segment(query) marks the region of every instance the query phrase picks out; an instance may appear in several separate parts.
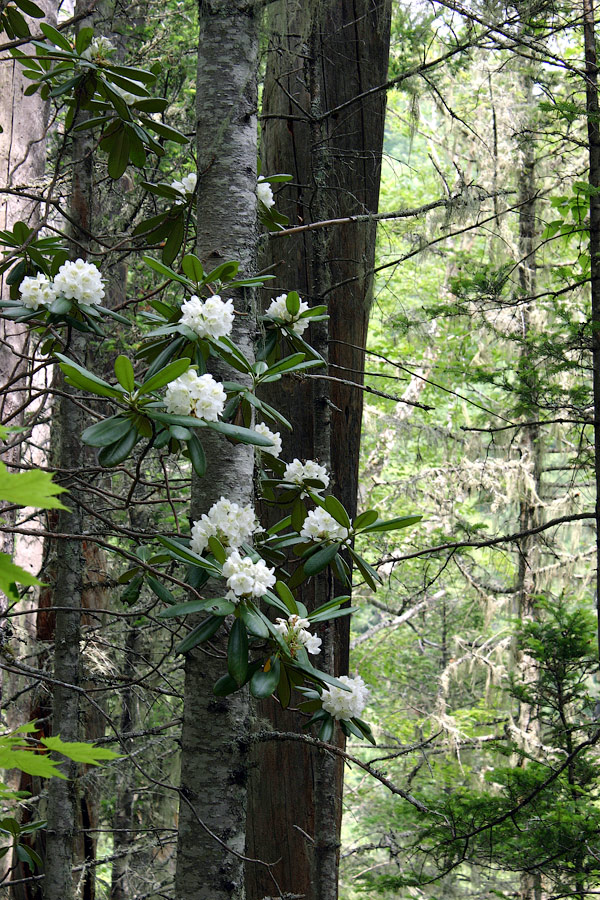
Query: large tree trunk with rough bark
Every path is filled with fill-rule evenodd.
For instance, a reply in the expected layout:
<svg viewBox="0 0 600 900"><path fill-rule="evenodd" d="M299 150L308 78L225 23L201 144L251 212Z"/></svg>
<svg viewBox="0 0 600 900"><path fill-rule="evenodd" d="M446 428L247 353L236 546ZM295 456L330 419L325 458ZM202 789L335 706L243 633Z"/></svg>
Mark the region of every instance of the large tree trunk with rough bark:
<svg viewBox="0 0 600 900"><path fill-rule="evenodd" d="M362 95L386 81L391 4L384 0L315 2L307 4L277 4L269 14L269 51L262 106L262 173L290 172L294 180L277 192L277 207L296 226L349 215L377 211L385 108L385 91ZM331 317L327 327L313 327L309 341L328 361L329 382L316 376L277 384L270 400L293 422L293 434L283 434L283 458L317 459L331 467L333 491L353 517L356 511L362 400L361 390L342 381L361 383L371 295L376 223L364 222L270 239L260 264L276 275L274 293L295 289L312 305L326 303ZM266 741L252 764L247 854L277 864L272 871L282 891L311 900L332 900L338 895L336 886L343 768L327 755L296 743L270 745ZM345 617L320 629L324 652L318 663L340 674L348 671L349 620ZM263 702L258 711L277 731L299 731L298 715ZM274 892L269 875L261 866L248 866L247 887L249 900L260 900ZM302 598L308 605L323 600L334 587L327 578L319 578L312 594L306 589ZM336 729L336 742L343 743L341 731Z"/></svg>
<svg viewBox="0 0 600 900"><path fill-rule="evenodd" d="M197 89L198 205L198 255L209 270L225 259L239 259L244 275L253 272L256 240L257 71L258 33L252 7L238 0L201 0L199 8L199 45ZM211 650L197 649L187 654L185 670L184 717L181 751L181 786L176 891L177 900L241 900L244 896L244 864L246 792L250 720L247 688L223 699L214 697L211 687L223 673L224 638L211 642ZM253 450L245 445L233 445L211 431L203 440L208 461L206 477L193 483L192 518L196 519L223 495L243 506L253 502ZM238 291L234 296L237 315L232 339L252 359L255 324L252 296ZM231 371L218 370L220 377L231 377Z"/></svg>

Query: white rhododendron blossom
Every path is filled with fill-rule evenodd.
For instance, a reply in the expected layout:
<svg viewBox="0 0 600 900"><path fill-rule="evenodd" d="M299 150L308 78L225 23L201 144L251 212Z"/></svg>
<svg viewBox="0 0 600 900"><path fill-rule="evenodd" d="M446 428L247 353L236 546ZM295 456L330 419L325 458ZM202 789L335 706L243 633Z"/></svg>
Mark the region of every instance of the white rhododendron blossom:
<svg viewBox="0 0 600 900"><path fill-rule="evenodd" d="M322 706L334 719L349 719L361 715L368 700L369 691L361 677L338 676L337 680L350 687L352 691L346 691L341 688L333 686L322 692Z"/></svg>
<svg viewBox="0 0 600 900"><path fill-rule="evenodd" d="M348 539L349 533L348 529L339 523L325 510L320 507L309 511L300 532L300 536L313 541L320 541L325 540L336 541Z"/></svg>
<svg viewBox="0 0 600 900"><path fill-rule="evenodd" d="M210 338L217 339L230 335L233 326L234 316L233 300L223 301L219 295L212 296L204 301L195 295L181 305L181 323L187 326L201 338Z"/></svg>
<svg viewBox="0 0 600 900"><path fill-rule="evenodd" d="M320 652L322 640L307 630L310 625L310 621L297 615L291 615L287 619L277 618L274 627L281 635L288 645L291 655L295 657L295 653L300 645L304 646L309 654L316 655Z"/></svg>
<svg viewBox="0 0 600 900"><path fill-rule="evenodd" d="M189 194L192 194L195 190L197 182L197 173L192 172L182 178L181 181L175 180L169 186L185 197Z"/></svg>
<svg viewBox="0 0 600 900"><path fill-rule="evenodd" d="M191 549L200 555L208 545L209 538L215 536L225 547L233 549L240 547L242 543L248 542L252 536L263 530L259 524L253 507L249 505L242 507L222 496L199 520L194 522L191 534Z"/></svg>
<svg viewBox="0 0 600 900"><path fill-rule="evenodd" d="M37 310L41 306L50 306L55 299L57 295L56 289L52 282L42 273L38 273L35 277L28 276L23 279L20 286L21 301L23 305L33 310Z"/></svg>
<svg viewBox="0 0 600 900"><path fill-rule="evenodd" d="M265 423L256 423L253 430L260 435L270 440L272 444L272 448L266 447L259 447L257 449L274 457L278 458L282 450L282 443L280 433L271 431Z"/></svg>
<svg viewBox="0 0 600 900"><path fill-rule="evenodd" d="M324 487L327 488L329 484L329 477L325 467L312 460L308 460L303 463L296 458L291 462L286 465L283 476L283 481L293 483L299 485L303 485L306 480L317 480L323 483ZM309 495L303 492L301 496L305 497Z"/></svg>
<svg viewBox="0 0 600 900"><path fill-rule="evenodd" d="M226 394L221 384L208 373L201 376L193 369L189 370L169 384L166 389L165 400L167 411L174 415L190 415L206 421L217 421L223 411L226 399Z"/></svg>
<svg viewBox="0 0 600 900"><path fill-rule="evenodd" d="M80 258L75 261L67 261L60 268L54 280L54 285L57 293L68 299L74 299L89 305L99 305L105 294L103 286L103 281L96 266Z"/></svg>
<svg viewBox="0 0 600 900"><path fill-rule="evenodd" d="M275 201L271 187L267 181L258 183L256 191L258 199L263 205L269 209L275 205Z"/></svg>
<svg viewBox="0 0 600 900"><path fill-rule="evenodd" d="M97 36L92 40L90 44L81 54L82 58L92 61L92 60L97 61L106 59L115 52L115 48L109 39L103 36ZM110 85L114 90L114 85Z"/></svg>
<svg viewBox="0 0 600 900"><path fill-rule="evenodd" d="M300 315L309 309L308 304L304 301L300 300L299 310L297 314L290 313L286 306L287 294L282 294L271 301L270 305L266 311L266 316L280 319L291 326L293 331L299 336L303 334L309 324L309 318L299 319Z"/></svg>
<svg viewBox="0 0 600 900"><path fill-rule="evenodd" d="M233 550L228 557L223 565L222 571L227 580L228 592L226 598L236 601L243 597L262 597L268 589L274 585L276 580L274 570L267 567L263 560L254 563L250 557L241 557L238 550Z"/></svg>

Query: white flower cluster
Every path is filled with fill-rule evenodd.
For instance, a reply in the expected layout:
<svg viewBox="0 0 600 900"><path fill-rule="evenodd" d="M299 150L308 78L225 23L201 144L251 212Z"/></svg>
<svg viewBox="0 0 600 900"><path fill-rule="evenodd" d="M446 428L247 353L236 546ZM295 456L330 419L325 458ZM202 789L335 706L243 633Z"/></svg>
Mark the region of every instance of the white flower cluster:
<svg viewBox="0 0 600 900"><path fill-rule="evenodd" d="M250 557L241 557L238 550L233 550L223 565L222 571L227 580L228 591L227 598L235 601L243 597L262 597L268 589L274 585L276 580L274 573L274 569L268 568L263 560L254 563Z"/></svg>
<svg viewBox="0 0 600 900"><path fill-rule="evenodd" d="M188 194L192 194L195 190L197 182L197 174L193 172L185 176L179 181L175 180L169 186L186 198Z"/></svg>
<svg viewBox="0 0 600 900"><path fill-rule="evenodd" d="M96 266L80 258L75 261L67 261L61 266L54 280L54 286L58 294L62 295L68 299L74 299L89 305L99 305L105 294L102 278Z"/></svg>
<svg viewBox="0 0 600 900"><path fill-rule="evenodd" d="M286 306L287 294L282 294L271 301L270 305L266 311L266 316L280 319L286 323L291 325L292 329L297 335L301 336L309 325L309 320L306 318L300 320L299 316L310 308L305 301L300 301L298 313L294 315L290 313Z"/></svg>
<svg viewBox="0 0 600 900"><path fill-rule="evenodd" d="M271 187L268 182L258 182L256 192L259 201L268 209L274 206L275 201Z"/></svg>
<svg viewBox="0 0 600 900"><path fill-rule="evenodd" d="M215 536L225 547L233 549L250 540L252 535L262 530L258 522L253 508L249 505L242 507L222 496L199 521L194 521L191 534L191 549L200 555L208 545L209 537Z"/></svg>
<svg viewBox="0 0 600 900"><path fill-rule="evenodd" d="M325 510L320 507L309 511L300 532L300 536L313 541L319 541L323 540L338 541L347 539L349 535L348 529L340 524Z"/></svg>
<svg viewBox="0 0 600 900"><path fill-rule="evenodd" d="M282 443L280 433L271 431L265 423L258 423L254 425L254 431L264 437L269 439L272 443L272 449L265 447L256 448L268 454L276 458L278 458L282 450Z"/></svg>
<svg viewBox="0 0 600 900"><path fill-rule="evenodd" d="M89 305L99 305L105 294L102 278L96 266L81 259L74 261L67 261L60 268L53 282L40 272L34 277L28 276L24 278L20 286L21 302L26 306L34 310L42 306L50 306L59 294L68 299L74 299Z"/></svg>
<svg viewBox="0 0 600 900"><path fill-rule="evenodd" d="M277 618L274 627L281 635L288 645L292 656L295 656L295 652L300 645L305 646L308 653L315 655L320 654L321 644L321 639L307 630L310 625L310 621L297 615L291 615L287 620L282 618Z"/></svg>
<svg viewBox="0 0 600 900"><path fill-rule="evenodd" d="M33 310L37 310L41 306L50 306L56 297L57 293L53 283L43 273L38 273L35 277L29 276L25 277L21 283L20 287L21 301L23 305Z"/></svg>
<svg viewBox="0 0 600 900"><path fill-rule="evenodd" d="M350 692L334 686L322 692L322 707L336 719L350 719L356 716L360 716L368 700L369 692L363 680L359 675L354 678L347 676L338 676L337 680L351 688Z"/></svg>
<svg viewBox="0 0 600 900"><path fill-rule="evenodd" d="M223 411L226 399L226 394L221 384L214 379L212 375L206 374L199 376L194 369L190 369L167 386L165 397L167 411L174 415L190 415L206 421L217 421Z"/></svg>
<svg viewBox="0 0 600 900"><path fill-rule="evenodd" d="M306 480L317 480L322 482L326 489L329 484L329 477L325 467L312 460L308 460L303 463L296 457L291 463L286 464L282 480L299 485L303 485ZM304 497L308 496L305 491L300 495Z"/></svg>
<svg viewBox="0 0 600 900"><path fill-rule="evenodd" d="M92 40L89 46L85 49L81 55L84 58L91 61L101 61L105 60L114 53L115 47L108 38L100 35Z"/></svg>
<svg viewBox="0 0 600 900"><path fill-rule="evenodd" d="M203 301L195 295L183 303L181 308L182 312L181 323L187 326L201 338L210 338L217 339L230 335L233 326L234 316L233 300L223 301L219 295L212 296Z"/></svg>

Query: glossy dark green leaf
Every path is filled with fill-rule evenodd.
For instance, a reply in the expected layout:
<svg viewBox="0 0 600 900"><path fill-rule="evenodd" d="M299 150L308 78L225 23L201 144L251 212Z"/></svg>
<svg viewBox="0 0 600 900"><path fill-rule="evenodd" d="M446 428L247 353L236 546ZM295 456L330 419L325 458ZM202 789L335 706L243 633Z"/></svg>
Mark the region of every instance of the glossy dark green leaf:
<svg viewBox="0 0 600 900"><path fill-rule="evenodd" d="M162 252L162 259L165 264L170 266L178 255L182 245L184 237L184 222L183 217L180 217L172 224L170 233Z"/></svg>
<svg viewBox="0 0 600 900"><path fill-rule="evenodd" d="M399 517L387 520L379 520L367 527L363 528L363 534L389 531L404 528L416 524L424 518L420 515L408 516Z"/></svg>
<svg viewBox="0 0 600 900"><path fill-rule="evenodd" d="M115 375L119 383L126 390L131 393L135 390L135 382L133 366L129 358L123 355L119 355L115 361L114 366Z"/></svg>
<svg viewBox="0 0 600 900"><path fill-rule="evenodd" d="M329 565L341 547L341 543L337 542L320 549L304 561L304 571L307 576L314 575L323 570Z"/></svg>
<svg viewBox="0 0 600 900"><path fill-rule="evenodd" d="M187 446L192 464L194 470L199 477L204 477L206 472L207 464L205 453L202 444L196 435L192 434L191 438L187 442Z"/></svg>
<svg viewBox="0 0 600 900"><path fill-rule="evenodd" d="M157 390L165 386L186 372L191 364L191 360L187 358L182 358L171 363L145 381L140 388L141 393L147 394Z"/></svg>
<svg viewBox="0 0 600 900"><path fill-rule="evenodd" d="M277 688L277 692L282 708L286 709L289 705L291 697L291 686L286 666L281 664L280 675L280 679Z"/></svg>
<svg viewBox="0 0 600 900"><path fill-rule="evenodd" d="M183 257L182 264L182 268L185 274L192 280L198 283L202 283L204 276L204 271L201 263L198 257L193 254L187 254Z"/></svg>
<svg viewBox="0 0 600 900"><path fill-rule="evenodd" d="M227 674L218 679L213 688L213 693L215 696L224 697L233 693L239 689L239 687L235 680L228 674Z"/></svg>
<svg viewBox="0 0 600 900"><path fill-rule="evenodd" d="M158 598L169 605L174 605L176 601L170 590L164 585L151 575L148 575L146 579L149 587Z"/></svg>
<svg viewBox="0 0 600 900"><path fill-rule="evenodd" d="M91 425L83 432L82 437L83 442L91 446L98 447L104 447L114 443L121 439L133 427L131 421L119 416L115 416Z"/></svg>
<svg viewBox="0 0 600 900"><path fill-rule="evenodd" d="M275 657L271 657L266 665L270 666L267 671L263 668L255 672L250 681L250 691L253 696L259 699L263 699L271 696L276 689L279 683L281 675L281 667L279 659Z"/></svg>
<svg viewBox="0 0 600 900"><path fill-rule="evenodd" d="M367 584L374 590L376 590L378 585L381 584L381 579L376 571L357 553L352 548L348 548L356 566Z"/></svg>
<svg viewBox="0 0 600 900"><path fill-rule="evenodd" d="M125 171L129 162L130 148L130 140L128 130L124 127L119 131L109 152L108 167L108 172L113 180L119 179Z"/></svg>
<svg viewBox="0 0 600 900"><path fill-rule="evenodd" d="M148 256L144 256L143 261L151 268L168 279L177 281L193 289L195 288L195 284L185 277L180 275L170 268L162 263Z"/></svg>
<svg viewBox="0 0 600 900"><path fill-rule="evenodd" d="M281 599L287 608L290 614L298 615L299 610L295 599L287 584L281 581L276 581L275 588Z"/></svg>
<svg viewBox="0 0 600 900"><path fill-rule="evenodd" d="M229 637L227 656L228 672L238 685L242 685L245 681L248 669L248 637L245 624L241 618L236 618L233 623Z"/></svg>
<svg viewBox="0 0 600 900"><path fill-rule="evenodd" d="M189 139L180 131L164 124L145 117L141 117L141 120L147 128L156 133L160 136L167 140L170 140L178 143L184 145L189 143Z"/></svg>
<svg viewBox="0 0 600 900"><path fill-rule="evenodd" d="M329 715L323 722L319 730L318 735L319 739L325 742L329 742L332 740L334 731L334 721Z"/></svg>
<svg viewBox="0 0 600 900"><path fill-rule="evenodd" d="M235 439L242 443L263 447L267 446L271 447L272 443L268 438L255 432L254 430L231 424L222 422L206 422L207 426L213 430Z"/></svg>
<svg viewBox="0 0 600 900"><path fill-rule="evenodd" d="M214 616L210 616L190 632L175 648L175 652L179 654L185 653L199 644L209 639L217 632L224 620L223 617Z"/></svg>
<svg viewBox="0 0 600 900"><path fill-rule="evenodd" d="M72 52L72 47L68 41L57 29L45 22L41 22L40 25L40 30L45 36L49 40L57 46L69 52Z"/></svg>
<svg viewBox="0 0 600 900"><path fill-rule="evenodd" d="M325 509L337 522L349 530L351 529L352 524L347 512L344 507L338 499L332 495L328 495L325 499Z"/></svg>
<svg viewBox="0 0 600 900"><path fill-rule="evenodd" d="M258 637L265 638L269 637L270 631L268 622L262 613L257 609L244 604L240 606L240 615L250 633Z"/></svg>
<svg viewBox="0 0 600 900"><path fill-rule="evenodd" d="M130 455L139 438L138 432L132 429L126 432L123 437L112 444L102 448L98 456L100 464L105 467L113 467L125 461Z"/></svg>
<svg viewBox="0 0 600 900"><path fill-rule="evenodd" d="M354 528L357 530L371 525L378 520L379 516L376 510L367 510L355 517L354 524Z"/></svg>
<svg viewBox="0 0 600 900"><path fill-rule="evenodd" d="M54 354L59 360L60 367L69 382L75 386L104 397L115 398L122 398L123 394L122 390L113 387L103 380L94 375L93 373L73 362L66 357L59 353Z"/></svg>
<svg viewBox="0 0 600 900"><path fill-rule="evenodd" d="M158 613L157 618L169 618L188 615L205 611L213 601L209 597L172 605Z"/></svg>

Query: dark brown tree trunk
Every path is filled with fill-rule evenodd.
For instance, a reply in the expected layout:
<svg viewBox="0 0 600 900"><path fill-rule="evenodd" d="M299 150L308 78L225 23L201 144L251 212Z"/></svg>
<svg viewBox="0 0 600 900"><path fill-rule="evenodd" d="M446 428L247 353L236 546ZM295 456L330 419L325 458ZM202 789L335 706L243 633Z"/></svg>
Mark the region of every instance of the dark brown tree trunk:
<svg viewBox="0 0 600 900"><path fill-rule="evenodd" d="M390 4L385 0L358 0L354 2L330 1L296 6L280 4L271 14L269 52L262 105L262 174L282 172L293 174L293 181L276 193L277 209L289 216L292 225L303 225L333 217L377 211L385 108L385 91L360 96L387 80ZM296 743L272 745L262 743L251 771L247 855L271 862L280 859L273 872L282 891L311 900L331 900L335 895L342 789L342 766ZM329 360L328 375L361 383L372 285L371 280L375 246L375 224L370 222L270 239L260 266L271 266L276 277L274 293L295 289L312 305L326 303L331 317L327 328L313 328L309 341ZM302 382L279 382L271 400L292 422L293 434L284 434L283 459L318 459L331 467L333 491L353 517L356 511L362 400L360 388L311 377ZM318 664L330 666L339 674L348 671L349 620L344 618L321 631L325 650ZM269 703L260 704L259 716L269 718L274 730L297 731L302 727L297 715ZM273 893L273 884L264 869L249 865L247 877L248 899L259 900ZM332 589L325 578L315 586L319 595ZM306 590L302 599L310 605L316 598Z"/></svg>

